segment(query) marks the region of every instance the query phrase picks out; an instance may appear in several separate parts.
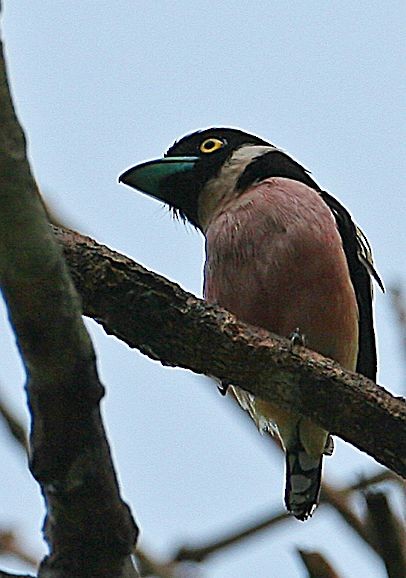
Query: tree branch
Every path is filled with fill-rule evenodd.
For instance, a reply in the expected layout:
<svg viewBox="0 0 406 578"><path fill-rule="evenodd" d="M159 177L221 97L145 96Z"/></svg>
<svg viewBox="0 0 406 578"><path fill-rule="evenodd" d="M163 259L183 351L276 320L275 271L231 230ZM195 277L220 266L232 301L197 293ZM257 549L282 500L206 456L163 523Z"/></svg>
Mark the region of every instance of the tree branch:
<svg viewBox="0 0 406 578"><path fill-rule="evenodd" d="M30 574L9 574L8 572L4 572L4 570L0 570L0 578L35 578Z"/></svg>
<svg viewBox="0 0 406 578"><path fill-rule="evenodd" d="M0 396L0 416L4 421L11 435L21 448L23 448L26 453L28 452L28 444L27 435L25 429L14 415Z"/></svg>
<svg viewBox="0 0 406 578"><path fill-rule="evenodd" d="M400 284L398 285L394 285L390 288L389 292L392 300L392 305L397 318L400 337L402 348L403 358L406 363L406 301L405 294L404 290Z"/></svg>
<svg viewBox="0 0 406 578"><path fill-rule="evenodd" d="M365 497L368 508L368 520L371 533L375 540L377 546L377 550L384 561L388 576L388 578L404 578L406 575L406 540L405 527L402 521L398 519L392 511L388 502L387 496L382 492L368 492Z"/></svg>
<svg viewBox="0 0 406 578"><path fill-rule="evenodd" d="M339 576L328 561L318 552L309 551L300 549L297 550L301 558L303 563L308 571L308 578L339 578Z"/></svg>
<svg viewBox="0 0 406 578"><path fill-rule="evenodd" d="M16 536L14 532L10 530L0 530L0 555L10 555L14 556L26 564L27 564L33 568L35 568L39 565L39 561L24 550L18 542Z"/></svg>
<svg viewBox="0 0 406 578"><path fill-rule="evenodd" d="M172 562L166 563L160 563L147 554L144 550L139 550L138 547L134 553L137 559L141 577L148 577L146 576L157 578L180 578L180 576L186 578L186 576L177 572L177 564Z"/></svg>
<svg viewBox="0 0 406 578"><path fill-rule="evenodd" d="M202 562L208 557L227 547L236 545L242 541L254 536L259 532L269 529L287 520L293 521L293 517L284 510L272 514L268 514L252 523L248 523L235 528L231 531L225 532L224 535L196 545L185 545L179 548L173 558L176 562L185 560L198 562ZM360 519L354 515L348 504L347 498L355 491L360 490L360 481L341 489L337 489L324 482L320 498L321 504L327 504L334 507L347 523L374 551L380 555L380 551L376 546L376 542L372 540L366 528ZM362 487L364 489L381 481L390 480L397 480L390 471L386 470L363 480Z"/></svg>
<svg viewBox="0 0 406 578"><path fill-rule="evenodd" d="M292 516L285 510L273 514L264 516L263 519L257 520L253 523L238 527L233 530L226 533L222 537L214 538L203 545L201 544L196 546L188 545L182 546L175 554L173 559L176 561L187 561L202 562L207 558L225 548L239 544L243 540L252 537L262 530L268 529L284 521L293 521Z"/></svg>
<svg viewBox="0 0 406 578"><path fill-rule="evenodd" d="M226 379L261 398L306 415L329 431L343 438L406 478L406 405L403 398L397 398L365 377L346 371L337 364L314 352L297 347L292 353L289 341L257 328L242 323L225 310L205 303L164 278L147 270L138 264L89 238L72 231L54 228L57 237L62 244L76 286L82 297L85 314L97 320L105 330L165 365L178 366L221 379Z"/></svg>
<svg viewBox="0 0 406 578"><path fill-rule="evenodd" d="M77 578L93 576L129 578L137 575L129 556L138 533L127 506L121 499L100 414L99 403L104 391L96 373L95 356L89 337L83 325L79 300L70 277L60 249L47 223L45 212L26 158L24 135L15 115L9 91L2 49L0 44L0 282L28 375L27 391L33 424L31 435L31 470L40 484L48 509L45 533L52 552L42 563L39 574L48 578Z"/></svg>
<svg viewBox="0 0 406 578"><path fill-rule="evenodd" d="M353 492L360 490L364 490L372 486L380 483L386 481L391 481L401 485L402 486L405 484L404 480L392 472L388 470L383 470L369 477L361 476L358 481L343 489L337 490L341 495L347 496Z"/></svg>

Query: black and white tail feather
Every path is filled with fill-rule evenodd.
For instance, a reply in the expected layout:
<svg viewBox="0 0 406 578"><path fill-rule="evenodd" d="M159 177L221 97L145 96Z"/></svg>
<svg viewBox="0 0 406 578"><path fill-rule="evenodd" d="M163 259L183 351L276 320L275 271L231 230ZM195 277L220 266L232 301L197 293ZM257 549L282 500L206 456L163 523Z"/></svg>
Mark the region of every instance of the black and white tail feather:
<svg viewBox="0 0 406 578"><path fill-rule="evenodd" d="M311 516L318 503L320 491L323 456L312 457L307 453L299 442L296 447L286 450L286 472L285 503L287 510L293 514L299 520L304 521Z"/></svg>
<svg viewBox="0 0 406 578"><path fill-rule="evenodd" d="M293 514L298 520L305 521L311 516L318 504L321 484L323 456L324 455L332 455L334 448L333 438L328 434L323 455L318 456L312 457L305 450L300 441L300 435L298 430L295 445L285 449L286 453L286 471L285 502L287 510ZM258 412L255 402L255 397L247 392L227 382L224 386L231 389L242 408L248 411L261 433L278 433L278 427Z"/></svg>
<svg viewBox="0 0 406 578"><path fill-rule="evenodd" d="M286 450L286 470L285 503L287 510L293 514L299 520L304 521L310 517L318 505L321 485L323 458L324 455L331 456L334 450L334 444L332 436L328 435L323 455L319 456L313 457L306 452L300 441L292 448Z"/></svg>

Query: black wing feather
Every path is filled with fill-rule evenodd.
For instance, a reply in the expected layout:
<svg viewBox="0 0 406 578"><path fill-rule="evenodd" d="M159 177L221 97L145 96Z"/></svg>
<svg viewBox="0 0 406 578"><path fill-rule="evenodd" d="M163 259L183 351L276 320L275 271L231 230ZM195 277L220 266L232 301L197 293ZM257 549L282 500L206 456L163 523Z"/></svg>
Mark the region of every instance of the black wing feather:
<svg viewBox="0 0 406 578"><path fill-rule="evenodd" d="M377 365L376 342L374 328L372 299L373 295L371 275L375 278L380 287L384 290L382 282L374 268L369 244L361 230L354 223L349 213L335 198L325 191L320 191L321 196L334 214L339 232L342 240L352 282L355 291L359 312L359 347L356 371L375 381L376 381Z"/></svg>

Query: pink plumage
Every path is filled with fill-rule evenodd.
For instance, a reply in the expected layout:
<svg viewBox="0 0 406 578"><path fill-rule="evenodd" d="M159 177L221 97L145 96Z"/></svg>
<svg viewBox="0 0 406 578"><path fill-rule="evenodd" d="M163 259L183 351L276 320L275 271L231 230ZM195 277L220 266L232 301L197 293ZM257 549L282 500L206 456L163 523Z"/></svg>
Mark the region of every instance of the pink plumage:
<svg viewBox="0 0 406 578"><path fill-rule="evenodd" d="M206 230L205 298L216 302L234 313L243 321L266 328L280 335L287 336L297 327L306 335L306 346L334 359L352 371L355 367L358 345L358 308L340 236L332 213L316 191L299 182L282 178L271 178L249 188L236 200L216 213Z"/></svg>
<svg viewBox="0 0 406 578"><path fill-rule="evenodd" d="M358 350L358 307L342 243L333 214L317 192L304 184L286 178L269 178L245 190L238 199L226 200L217 206L206 228L205 296L208 301L216 302L244 321L287 337L298 327L305 337L306 346L336 360L349 370L355 370ZM250 412L257 422L276 422L287 453L287 507L301 519L305 519L311 512L317 500L320 483L322 455L327 441L327 433L308 419L259 400L253 400ZM244 402L244 395L237 391L237 397Z"/></svg>

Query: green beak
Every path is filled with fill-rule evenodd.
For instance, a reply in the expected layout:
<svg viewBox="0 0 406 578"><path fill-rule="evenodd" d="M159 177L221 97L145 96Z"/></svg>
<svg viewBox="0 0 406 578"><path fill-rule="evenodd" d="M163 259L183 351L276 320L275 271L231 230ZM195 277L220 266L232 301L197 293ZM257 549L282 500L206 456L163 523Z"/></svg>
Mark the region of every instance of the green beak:
<svg viewBox="0 0 406 578"><path fill-rule="evenodd" d="M178 177L193 170L198 157L165 157L160 159L149 161L135 166L122 173L118 180L124 184L129 186L165 202L170 202L173 195L169 183Z"/></svg>

